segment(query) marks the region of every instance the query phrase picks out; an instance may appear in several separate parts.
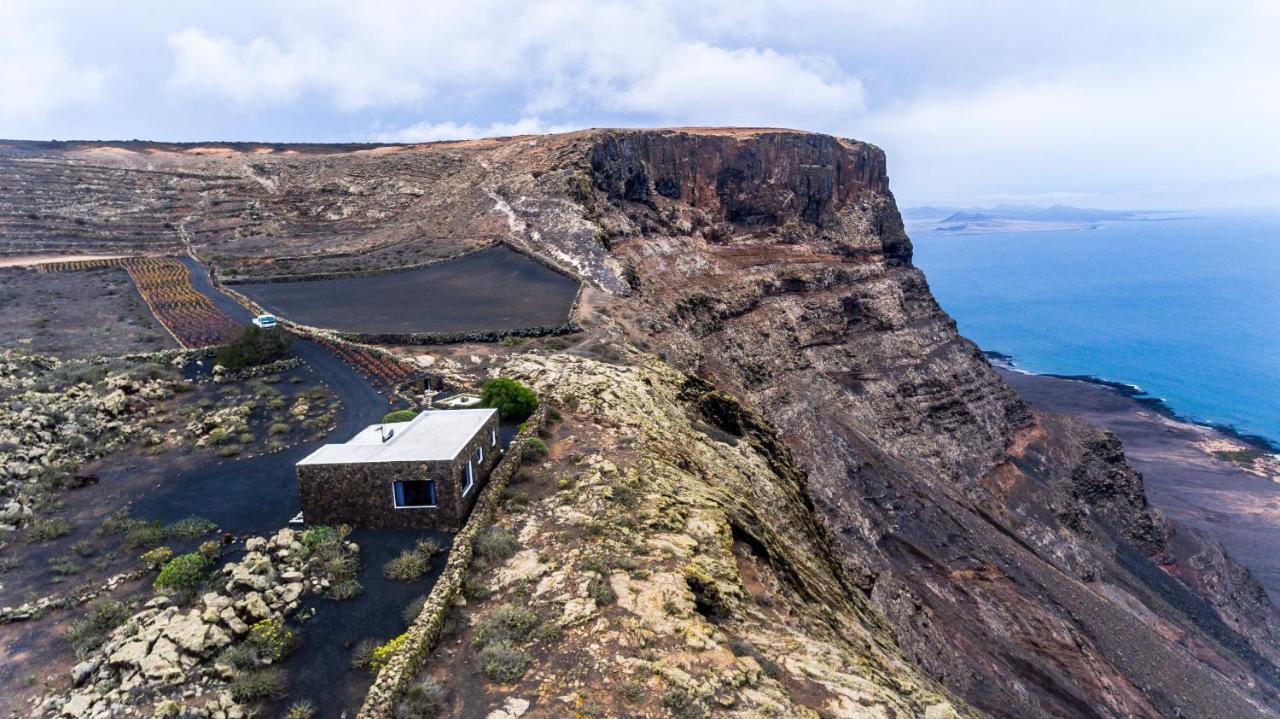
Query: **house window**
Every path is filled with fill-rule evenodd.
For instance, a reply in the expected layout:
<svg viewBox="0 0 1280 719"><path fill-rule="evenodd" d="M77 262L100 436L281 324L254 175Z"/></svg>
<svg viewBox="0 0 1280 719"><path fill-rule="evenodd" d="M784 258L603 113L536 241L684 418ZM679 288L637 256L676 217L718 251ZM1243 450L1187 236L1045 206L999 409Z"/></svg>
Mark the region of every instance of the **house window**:
<svg viewBox="0 0 1280 719"><path fill-rule="evenodd" d="M472 462L469 459L465 468L465 479L462 493L464 497L472 488L474 484L474 478Z"/></svg>
<svg viewBox="0 0 1280 719"><path fill-rule="evenodd" d="M482 465L484 460L484 454L482 445L476 448L476 461L477 465Z"/></svg>
<svg viewBox="0 0 1280 719"><path fill-rule="evenodd" d="M496 446L497 436L496 429L491 429L491 446Z"/></svg>
<svg viewBox="0 0 1280 719"><path fill-rule="evenodd" d="M410 480L406 481L393 481L394 504L396 508L435 507L437 503L435 484L434 480Z"/></svg>

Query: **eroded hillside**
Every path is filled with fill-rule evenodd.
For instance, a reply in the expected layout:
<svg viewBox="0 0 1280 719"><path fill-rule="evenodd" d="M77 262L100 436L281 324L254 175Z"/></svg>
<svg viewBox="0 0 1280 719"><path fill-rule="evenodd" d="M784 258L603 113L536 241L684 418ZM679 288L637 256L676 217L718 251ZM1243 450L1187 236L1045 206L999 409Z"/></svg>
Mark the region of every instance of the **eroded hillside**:
<svg viewBox="0 0 1280 719"><path fill-rule="evenodd" d="M572 346L604 362L541 354L505 359L491 347L461 351L498 355L492 362L535 383L565 414L544 474L574 477L502 517L525 547L492 573L495 597L466 608L475 623L505 604L531 605L541 613L591 607L557 642L542 642L523 684L461 697L458 712L532 696L584 696L606 707L634 682L659 695L675 687L699 704L745 715L820 710L846 716L947 713L947 691L990 716L1266 716L1280 711L1280 618L1259 587L1209 539L1168 524L1149 504L1115 437L1076 421L1030 411L937 305L918 269L891 194L883 152L869 144L815 134L768 130L612 131L388 148L17 145L1 150L0 239L7 252L190 250L228 277L405 267L501 241L589 281L576 317L586 329ZM461 659L445 646L427 672L453 672ZM676 710L647 694L636 702L656 712Z"/></svg>

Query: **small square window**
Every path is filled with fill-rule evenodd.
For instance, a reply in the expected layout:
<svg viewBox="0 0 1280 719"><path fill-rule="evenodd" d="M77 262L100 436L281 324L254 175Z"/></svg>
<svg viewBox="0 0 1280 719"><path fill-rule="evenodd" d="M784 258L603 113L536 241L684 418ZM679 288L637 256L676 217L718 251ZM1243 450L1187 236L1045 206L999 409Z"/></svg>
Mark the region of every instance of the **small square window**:
<svg viewBox="0 0 1280 719"><path fill-rule="evenodd" d="M393 481L394 502L396 508L435 507L437 503L436 498L435 482L430 480Z"/></svg>

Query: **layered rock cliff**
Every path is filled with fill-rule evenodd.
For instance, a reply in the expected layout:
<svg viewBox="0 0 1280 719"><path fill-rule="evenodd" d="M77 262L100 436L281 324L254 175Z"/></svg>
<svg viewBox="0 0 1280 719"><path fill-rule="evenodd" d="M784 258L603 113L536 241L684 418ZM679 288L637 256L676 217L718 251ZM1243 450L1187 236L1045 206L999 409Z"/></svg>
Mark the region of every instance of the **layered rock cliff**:
<svg viewBox="0 0 1280 719"><path fill-rule="evenodd" d="M910 264L911 250L888 188L883 154L869 145L813 135L764 132L737 136L636 133L604 136L595 148L592 165L595 188L637 233L615 243L612 251L628 268L641 331L674 362L744 398L779 427L809 477L810 494L876 606L891 619L908 654L963 696L993 715L1247 715L1275 705L1275 613L1268 609L1258 624L1255 600L1222 601L1221 592L1171 569L1217 553L1213 545L1175 534L1147 504L1138 474L1127 466L1115 437L1061 418L1035 416L998 377L931 298L923 275ZM1256 587L1246 580L1241 593L1256 596ZM1217 611L1200 598L1218 596Z"/></svg>
<svg viewBox="0 0 1280 719"><path fill-rule="evenodd" d="M921 711L941 696L894 686L924 673L978 710L993 716L1266 716L1280 711L1280 618L1254 581L1209 539L1169 524L1147 504L1141 481L1113 436L1074 420L1031 412L933 300L893 201L883 152L865 143L809 133L770 130L613 131L385 148L15 146L0 152L0 176L19 191L0 195L0 240L8 250L55 249L69 236L86 238L77 247L108 250L124 238L110 223L150 228L127 236L195 252L228 275L400 266L501 240L582 277L590 285L579 310L591 347L623 347L613 361L653 366L616 381L648 377L656 397L682 371L698 397L725 396L725 403L692 399L702 421L736 436L732 407L740 406L786 450L788 468L728 482L715 462L689 462L662 476L662 490L678 497L685 488L717 522L744 518L779 543L805 555L810 541L839 566L822 568L824 590L800 594L794 614L769 615L797 638L825 616L847 640L838 654L880 639L865 696L901 711ZM590 384L591 365L516 368L559 400ZM789 488L765 487L757 501L802 487L804 498L783 508L731 506L724 488L787 481L792 472L803 479ZM576 422L625 426L636 397ZM568 554L591 540L569 532L554 536ZM809 571L793 553L769 571ZM552 661L563 672L587 660L568 652ZM733 618L758 636L761 618L751 613ZM632 456L621 434L609 451ZM723 580L747 582L742 565ZM695 532L682 518L676 534Z"/></svg>

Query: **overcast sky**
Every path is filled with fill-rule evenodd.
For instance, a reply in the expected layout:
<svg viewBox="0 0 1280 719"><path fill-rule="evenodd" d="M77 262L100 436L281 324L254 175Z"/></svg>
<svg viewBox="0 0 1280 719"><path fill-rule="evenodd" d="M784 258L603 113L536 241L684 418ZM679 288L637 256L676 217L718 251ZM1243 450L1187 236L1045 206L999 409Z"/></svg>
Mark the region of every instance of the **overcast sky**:
<svg viewBox="0 0 1280 719"><path fill-rule="evenodd" d="M428 2L424 1L172 2L0 0L0 137L31 139L103 139L329 141L416 141L608 126L738 125L795 127L876 142L888 151L892 185L901 203L991 204L998 202L1062 203L1120 208L1280 207L1280 2L919 0L594 2L582 0Z"/></svg>

